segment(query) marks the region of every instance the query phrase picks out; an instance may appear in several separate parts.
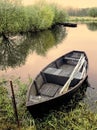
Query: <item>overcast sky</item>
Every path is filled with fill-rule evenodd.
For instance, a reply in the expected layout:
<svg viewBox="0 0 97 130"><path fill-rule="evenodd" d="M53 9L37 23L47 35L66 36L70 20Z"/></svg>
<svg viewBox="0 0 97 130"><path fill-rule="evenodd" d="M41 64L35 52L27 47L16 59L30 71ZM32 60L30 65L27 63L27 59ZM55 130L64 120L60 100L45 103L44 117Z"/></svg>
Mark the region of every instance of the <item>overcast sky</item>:
<svg viewBox="0 0 97 130"><path fill-rule="evenodd" d="M64 7L68 7L81 8L93 7L97 7L97 0L43 0L41 1L46 1L51 2L58 3L58 4L63 6ZM24 4L27 5L35 3L35 2L39 0L23 0Z"/></svg>

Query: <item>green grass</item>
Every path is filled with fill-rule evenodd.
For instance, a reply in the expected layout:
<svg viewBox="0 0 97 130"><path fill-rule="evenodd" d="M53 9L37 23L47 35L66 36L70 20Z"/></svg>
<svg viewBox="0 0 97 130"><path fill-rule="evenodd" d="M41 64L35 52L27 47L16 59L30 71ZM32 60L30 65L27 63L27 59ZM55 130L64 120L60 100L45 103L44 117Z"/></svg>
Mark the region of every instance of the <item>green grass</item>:
<svg viewBox="0 0 97 130"><path fill-rule="evenodd" d="M78 17L72 16L74 17L69 17L69 21L71 22L75 22L88 23L92 22L97 23L97 17L93 18L94 17Z"/></svg>
<svg viewBox="0 0 97 130"><path fill-rule="evenodd" d="M33 119L32 117L27 110L25 106L26 97L27 87L28 89L28 84L29 83L25 84L18 78L14 80L13 79L14 90L16 90L18 91L15 91L16 101L18 101L17 103L18 113L20 124L20 130L96 130L97 128L97 113L95 113L91 112L85 104L80 101L78 102L80 103L76 102L74 99L75 97L69 102L68 106L63 106L57 110L50 111L50 113L43 118L41 119ZM0 80L0 130L17 130L17 127L15 118L12 104L11 95L9 95L10 86L9 85L9 81L6 81L3 79L4 80ZM80 93L77 93L77 97L80 98ZM67 112L68 108L70 110ZM28 81L31 82L31 79ZM17 89L18 86L18 90ZM8 91L7 89L8 87ZM75 102L74 104L74 100Z"/></svg>
<svg viewBox="0 0 97 130"><path fill-rule="evenodd" d="M96 130L97 128L96 121L97 123L97 114L95 114L91 112L88 110L87 109L85 105L81 103L79 103L79 104L76 108L76 109L70 111L70 112L67 113L63 110L65 109L58 111L52 112L48 117L43 120L45 121L37 121L36 124L38 130Z"/></svg>

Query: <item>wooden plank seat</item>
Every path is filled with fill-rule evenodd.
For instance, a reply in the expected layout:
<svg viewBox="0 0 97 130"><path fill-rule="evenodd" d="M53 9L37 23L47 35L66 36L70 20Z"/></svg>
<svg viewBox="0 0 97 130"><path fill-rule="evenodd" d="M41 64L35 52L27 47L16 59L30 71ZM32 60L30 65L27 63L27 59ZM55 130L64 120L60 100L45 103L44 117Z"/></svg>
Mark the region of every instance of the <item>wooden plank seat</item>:
<svg viewBox="0 0 97 130"><path fill-rule="evenodd" d="M78 58L79 59L81 55L81 53L75 52L73 52L71 56L71 57Z"/></svg>
<svg viewBox="0 0 97 130"><path fill-rule="evenodd" d="M38 81L40 85L40 81L41 83L42 84L40 88L38 88L38 91L40 95L40 96L44 96L51 97L55 96L56 94L62 87L65 83L63 83L67 81L69 77L68 77L64 77L68 75L66 74L68 73L63 73L63 70L61 69L51 68L47 68L47 69L44 74L45 74L47 73L47 77L49 73L50 75L49 76L49 80L51 80L47 83L45 83L41 82L43 80L41 79L42 77L41 78L39 77ZM72 82L71 81L71 86L76 83L82 78L81 75L83 73L79 72L75 75L75 76ZM30 99L35 102L36 102L41 99L34 100L34 97ZM38 87L38 83L37 82L37 87ZM56 79L57 76L57 81ZM65 74L65 76L63 75ZM41 100L43 100L42 98ZM52 70L54 71L51 71ZM58 84L55 84L56 83Z"/></svg>
<svg viewBox="0 0 97 130"><path fill-rule="evenodd" d="M75 52L74 52L70 54L65 57L69 57L79 59L81 57L81 53Z"/></svg>
<svg viewBox="0 0 97 130"><path fill-rule="evenodd" d="M43 71L43 73L45 77L47 82L49 83L53 83L59 85L64 85L65 83L68 79L70 75L70 73L69 72L62 69L52 68L51 67L47 68L47 69ZM63 73L64 70L64 75Z"/></svg>
<svg viewBox="0 0 97 130"><path fill-rule="evenodd" d="M57 92L62 86L50 83L47 83L45 84L41 87L39 91L40 93L40 95L51 97L55 96L55 95Z"/></svg>
<svg viewBox="0 0 97 130"><path fill-rule="evenodd" d="M64 59L67 64L74 65L74 66L77 65L79 58L72 57L66 56L65 55Z"/></svg>
<svg viewBox="0 0 97 130"><path fill-rule="evenodd" d="M70 66L67 70L67 67L66 69L62 69L52 68L50 67L43 71L43 73L45 76L47 82L50 83L51 83L63 86L69 78L74 68L75 67ZM71 82L71 86L72 85L77 82L81 79L81 72L77 72L78 73L74 76L74 80Z"/></svg>
<svg viewBox="0 0 97 130"><path fill-rule="evenodd" d="M64 57L64 59L69 60L78 61L80 59L78 58L79 59L72 57L66 57L68 56Z"/></svg>
<svg viewBox="0 0 97 130"><path fill-rule="evenodd" d="M46 71L45 69L43 73L48 74L55 75L59 75L62 70L63 69L59 69L50 67L46 69Z"/></svg>
<svg viewBox="0 0 97 130"><path fill-rule="evenodd" d="M60 68L59 70L58 68L52 68L52 67L47 68L46 70L44 70L44 72L43 72L45 74L53 75L54 77L56 74L57 76L65 76L65 77L69 77L71 72L69 72L69 70L68 71L64 69ZM66 67L66 66L65 66ZM67 68L66 69L67 69Z"/></svg>

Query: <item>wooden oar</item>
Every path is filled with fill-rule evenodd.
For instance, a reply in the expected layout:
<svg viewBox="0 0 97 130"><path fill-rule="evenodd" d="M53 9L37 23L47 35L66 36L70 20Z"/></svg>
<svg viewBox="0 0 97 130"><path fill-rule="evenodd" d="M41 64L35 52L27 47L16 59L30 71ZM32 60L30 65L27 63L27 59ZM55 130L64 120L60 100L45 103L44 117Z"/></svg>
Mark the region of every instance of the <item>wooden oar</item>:
<svg viewBox="0 0 97 130"><path fill-rule="evenodd" d="M70 76L66 83L60 91L59 93L61 94L67 91L71 82L73 79L76 73L80 70L82 66L85 61L85 58L83 54L82 54L78 62L78 63Z"/></svg>
<svg viewBox="0 0 97 130"><path fill-rule="evenodd" d="M86 73L86 68L87 62L86 59L83 67L83 69L81 75L81 77L84 77Z"/></svg>

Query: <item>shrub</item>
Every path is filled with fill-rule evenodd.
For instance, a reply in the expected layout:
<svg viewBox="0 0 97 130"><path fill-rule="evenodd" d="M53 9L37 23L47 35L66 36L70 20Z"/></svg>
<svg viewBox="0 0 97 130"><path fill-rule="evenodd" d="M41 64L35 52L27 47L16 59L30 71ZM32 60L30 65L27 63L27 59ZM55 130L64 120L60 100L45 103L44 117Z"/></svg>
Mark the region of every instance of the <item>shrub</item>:
<svg viewBox="0 0 97 130"><path fill-rule="evenodd" d="M10 128L10 125L13 129L14 128L16 127L15 122L15 120L13 110L12 102L8 95L8 91L7 90L4 86L0 85L0 129L2 130L6 128L6 129ZM6 126L5 124L6 122Z"/></svg>
<svg viewBox="0 0 97 130"><path fill-rule="evenodd" d="M61 10L61 9L56 7L56 6L44 3L37 3L37 5L36 5L25 7L20 4L17 3L17 0L14 2L13 2L9 0L1 0L0 3L0 32L3 33L13 33L22 32L33 31L47 29L51 27L54 24L58 22L65 22L66 20L66 15L67 17L65 10Z"/></svg>
<svg viewBox="0 0 97 130"><path fill-rule="evenodd" d="M51 5L54 13L55 15L54 14L53 24L55 24L59 22L66 22L68 20L68 16L65 10L66 9L61 9L54 5Z"/></svg>
<svg viewBox="0 0 97 130"><path fill-rule="evenodd" d="M91 8L88 13L90 14L88 15L95 18L96 16L97 18L97 8L95 7L96 8Z"/></svg>

